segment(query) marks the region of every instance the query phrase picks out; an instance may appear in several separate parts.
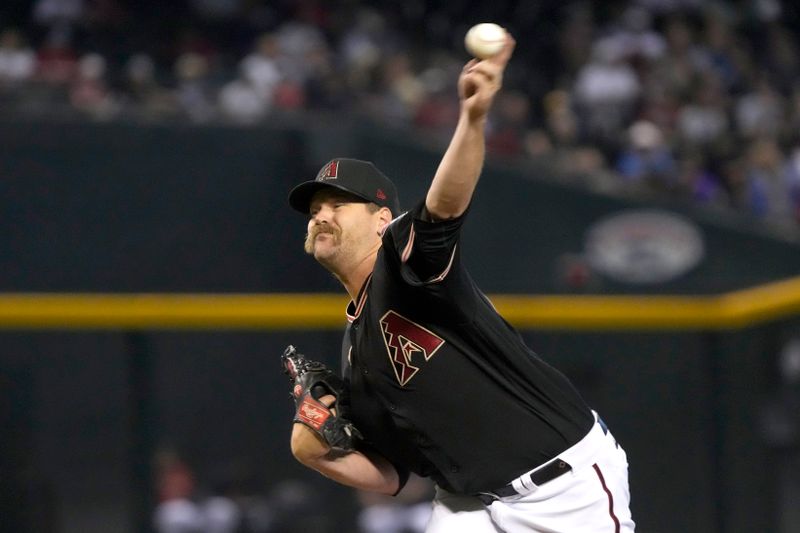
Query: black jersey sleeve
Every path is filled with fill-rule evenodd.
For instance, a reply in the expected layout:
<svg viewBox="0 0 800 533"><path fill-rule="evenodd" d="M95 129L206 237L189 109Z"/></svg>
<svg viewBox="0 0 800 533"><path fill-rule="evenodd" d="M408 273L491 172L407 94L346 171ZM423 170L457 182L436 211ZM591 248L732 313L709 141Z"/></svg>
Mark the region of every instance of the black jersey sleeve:
<svg viewBox="0 0 800 533"><path fill-rule="evenodd" d="M346 388L342 391L337 407L339 410L339 416L350 419L350 401L349 378L345 377ZM410 470L397 462L387 459L393 466L398 476L399 486L393 496L396 496L404 487L410 476ZM374 454L383 455L368 444L364 442L358 442L355 448L363 452L369 452ZM349 365L347 371L349 374Z"/></svg>
<svg viewBox="0 0 800 533"><path fill-rule="evenodd" d="M345 386L340 396L337 406L341 417L352 420L351 411L350 379L351 373L352 363L350 359L351 347L349 340L349 333L351 325L347 325L343 339L341 353L341 360L342 376ZM410 476L410 470L397 462L388 459L398 474L399 485L397 490L392 496L396 496L405 486ZM356 446L363 452L368 450L372 453L381 454L363 441Z"/></svg>
<svg viewBox="0 0 800 533"><path fill-rule="evenodd" d="M459 247L460 231L466 213L456 218L433 222L426 213L424 200L408 212L394 220L387 229L383 237L384 245L391 251L391 255L401 264L401 270L404 280L411 285L420 285L442 281L459 261Z"/></svg>

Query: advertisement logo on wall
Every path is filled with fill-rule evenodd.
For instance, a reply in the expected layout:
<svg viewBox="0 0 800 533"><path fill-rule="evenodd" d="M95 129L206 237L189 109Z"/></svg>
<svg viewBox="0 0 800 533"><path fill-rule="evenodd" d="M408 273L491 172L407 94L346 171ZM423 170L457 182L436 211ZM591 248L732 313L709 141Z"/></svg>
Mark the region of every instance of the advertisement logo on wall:
<svg viewBox="0 0 800 533"><path fill-rule="evenodd" d="M586 258L593 269L611 279L632 284L656 284L671 281L687 273L701 262L705 254L704 240L698 226L690 220L671 212L657 209L634 209L621 211L601 219L590 226L585 239Z"/></svg>

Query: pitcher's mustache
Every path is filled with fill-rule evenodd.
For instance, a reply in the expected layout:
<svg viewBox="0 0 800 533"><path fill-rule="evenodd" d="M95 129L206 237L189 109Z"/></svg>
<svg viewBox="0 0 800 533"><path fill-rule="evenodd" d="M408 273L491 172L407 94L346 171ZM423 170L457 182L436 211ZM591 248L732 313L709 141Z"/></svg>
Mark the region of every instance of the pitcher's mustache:
<svg viewBox="0 0 800 533"><path fill-rule="evenodd" d="M320 234L325 234L325 233L334 235L336 238L340 234L339 230L326 224L322 224L317 226L312 227L309 233L309 238L313 239Z"/></svg>

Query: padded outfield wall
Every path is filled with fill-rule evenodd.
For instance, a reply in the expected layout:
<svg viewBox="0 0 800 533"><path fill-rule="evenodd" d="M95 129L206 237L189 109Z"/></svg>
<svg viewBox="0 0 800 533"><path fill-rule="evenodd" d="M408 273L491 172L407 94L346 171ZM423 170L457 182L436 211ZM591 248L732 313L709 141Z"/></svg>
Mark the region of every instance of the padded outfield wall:
<svg viewBox="0 0 800 533"><path fill-rule="evenodd" d="M0 405L7 430L0 433L2 514L21 531L146 530L153 497L149 466L152 452L166 442L183 450L202 479L233 459L249 465L270 483L296 478L308 481L328 498L343 502L337 520L351 520L355 504L351 494L313 477L291 461L287 444L289 405L276 358L290 341L334 364L339 340L335 315L304 319L300 311L312 304L291 297L296 293L342 294L337 284L301 252L305 220L284 206L287 189L337 154L372 159L398 183L404 208L421 196L438 162L441 145L367 127L316 120L252 129L174 125L54 123L0 123L0 364ZM728 295L800 273L800 245L790 237L776 237L734 217L718 222L704 214L668 205L597 194L557 181L546 167L487 165L465 228L463 254L479 284L492 296L521 296L507 306L519 318L526 339L537 352L567 373L602 414L630 454L634 513L642 531L778 531L781 526L781 475L787 452L767 445L762 427L764 408L781 392L775 357L798 329L797 304L791 297L774 311L752 312L737 322L723 314L736 311ZM7 298L21 294L289 294L281 303L292 321L237 325L212 316L192 325L132 325L121 318L88 325L74 323L76 299L55 305L56 321L12 320L22 307ZM659 283L633 283L606 273L592 273L581 286L565 283L565 268L585 268L587 240L592 228L613 214L655 207L688 222L702 239L702 255L686 271ZM623 296L653 295L624 306L631 322L604 323L601 315ZM529 317L546 305L565 320L555 324ZM636 324L636 317L652 311L658 317L648 324ZM672 313L659 297L682 297ZM579 323L568 317L586 308L592 317ZM562 300L527 300L528 295L569 296ZM748 293L740 300L755 308L762 298ZM573 296L608 298L590 304ZM180 301L179 312L191 312L191 302ZM275 316L277 303L264 308ZM679 325L669 319L686 315Z"/></svg>

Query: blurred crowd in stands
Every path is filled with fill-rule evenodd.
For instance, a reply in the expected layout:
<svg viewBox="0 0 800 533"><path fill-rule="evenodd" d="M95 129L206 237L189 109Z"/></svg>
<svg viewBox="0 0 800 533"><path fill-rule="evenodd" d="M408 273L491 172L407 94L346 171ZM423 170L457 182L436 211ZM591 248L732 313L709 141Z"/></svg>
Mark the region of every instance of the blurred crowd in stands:
<svg viewBox="0 0 800 533"><path fill-rule="evenodd" d="M5 0L0 7L0 112L15 116L83 116L92 120L187 121L194 123L263 124L278 116L310 111L353 115L447 139L458 115L455 81L467 56L461 40L470 24L494 20L508 27L520 43L489 125L489 151L494 157L553 163L561 176L601 190L641 191L709 208L738 211L789 229L800 225L800 8L790 1L768 0L491 1L223 0Z"/></svg>
<svg viewBox="0 0 800 533"><path fill-rule="evenodd" d="M157 533L423 533L430 517L433 486L428 480L412 475L401 492L396 497L354 490L352 505L339 509L309 482L298 479L288 479L267 484L257 473L261 469L235 461L221 464L213 473L206 472L205 480L198 477L183 457L173 449L160 449L154 459L155 494L157 502L152 517L152 526Z"/></svg>

